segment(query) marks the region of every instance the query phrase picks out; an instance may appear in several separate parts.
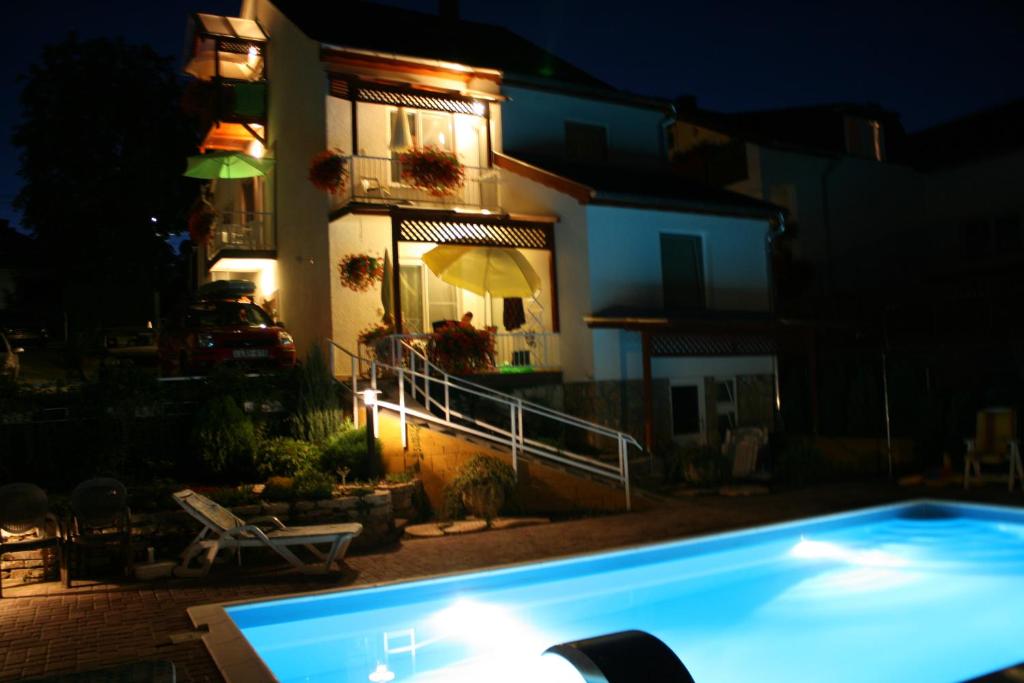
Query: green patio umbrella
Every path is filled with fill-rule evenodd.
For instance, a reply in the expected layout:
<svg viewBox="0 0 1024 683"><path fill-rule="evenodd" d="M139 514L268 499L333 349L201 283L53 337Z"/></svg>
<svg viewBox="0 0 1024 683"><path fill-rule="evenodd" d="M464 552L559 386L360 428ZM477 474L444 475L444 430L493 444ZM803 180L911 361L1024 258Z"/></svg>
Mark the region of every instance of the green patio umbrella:
<svg viewBox="0 0 1024 683"><path fill-rule="evenodd" d="M259 159L243 153L234 151L217 151L206 154L189 157L184 176L202 179L239 179L263 176L268 172L273 165L273 159Z"/></svg>

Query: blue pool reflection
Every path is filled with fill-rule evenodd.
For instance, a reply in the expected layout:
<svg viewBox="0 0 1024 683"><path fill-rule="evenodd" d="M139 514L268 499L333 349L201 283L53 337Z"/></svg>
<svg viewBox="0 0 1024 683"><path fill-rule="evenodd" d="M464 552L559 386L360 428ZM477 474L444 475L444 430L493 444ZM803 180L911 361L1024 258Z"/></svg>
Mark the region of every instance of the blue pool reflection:
<svg viewBox="0 0 1024 683"><path fill-rule="evenodd" d="M670 645L697 681L959 681L1024 661L1024 513L1012 509L928 503L895 506L671 544L398 585L234 606L227 612L280 681L521 681L578 683L582 679L562 659L541 654L554 644L630 629L647 631Z"/></svg>

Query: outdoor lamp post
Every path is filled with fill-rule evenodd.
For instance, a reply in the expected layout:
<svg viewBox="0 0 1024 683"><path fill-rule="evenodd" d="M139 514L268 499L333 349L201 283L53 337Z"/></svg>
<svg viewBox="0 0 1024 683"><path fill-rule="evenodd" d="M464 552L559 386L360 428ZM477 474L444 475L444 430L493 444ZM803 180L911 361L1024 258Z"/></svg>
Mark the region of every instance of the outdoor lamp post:
<svg viewBox="0 0 1024 683"><path fill-rule="evenodd" d="M365 406L365 416L368 462L371 475L376 475L380 473L380 468L379 455L376 451L376 426L373 417L374 409L377 404L378 395L380 391L372 388L363 390L362 395L362 399Z"/></svg>

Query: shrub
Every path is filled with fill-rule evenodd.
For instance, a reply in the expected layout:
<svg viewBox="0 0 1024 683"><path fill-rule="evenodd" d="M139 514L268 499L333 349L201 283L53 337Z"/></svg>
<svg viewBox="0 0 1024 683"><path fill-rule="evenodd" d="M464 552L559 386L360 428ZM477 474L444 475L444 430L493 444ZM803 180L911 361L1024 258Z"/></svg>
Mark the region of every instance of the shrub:
<svg viewBox="0 0 1024 683"><path fill-rule="evenodd" d="M261 497L273 501L289 501L293 499L294 495L294 481L292 477L274 476L267 480Z"/></svg>
<svg viewBox="0 0 1024 683"><path fill-rule="evenodd" d="M372 465L369 460L366 445L366 427L355 428L350 422L346 422L326 443L321 451L319 469L324 472L337 473L341 470L347 470L344 477L365 478L374 474ZM381 452L382 444L378 438L375 447L378 454Z"/></svg>
<svg viewBox="0 0 1024 683"><path fill-rule="evenodd" d="M225 474L229 472L240 477L249 474L252 470L254 454L260 444L256 427L230 396L220 396L207 401L199 411L193 434L193 438L203 461L214 474Z"/></svg>
<svg viewBox="0 0 1024 683"><path fill-rule="evenodd" d="M515 490L516 476L514 470L501 460L483 455L476 455L460 467L457 475L446 488L445 514L449 519L464 516L468 502L477 509L471 511L483 516L488 523L499 511Z"/></svg>
<svg viewBox="0 0 1024 683"><path fill-rule="evenodd" d="M257 501L258 497L253 491L251 486L247 485L241 486L220 488L209 491L206 495L212 500L225 507L230 507L251 504Z"/></svg>
<svg viewBox="0 0 1024 683"><path fill-rule="evenodd" d="M302 470L295 476L293 489L294 497L301 500L323 500L331 498L334 486L334 480L332 476L315 468L307 468Z"/></svg>
<svg viewBox="0 0 1024 683"><path fill-rule="evenodd" d="M334 379L331 375L319 347L313 346L307 356L306 360L297 370L296 402L289 420L292 434L295 438L316 443L323 443L337 431L342 421L342 415Z"/></svg>
<svg viewBox="0 0 1024 683"><path fill-rule="evenodd" d="M421 149L416 149L400 154L401 173L402 179L415 187L438 197L445 197L453 194L464 185L464 168L455 155L434 146L429 146Z"/></svg>
<svg viewBox="0 0 1024 683"><path fill-rule="evenodd" d="M287 437L278 437L263 441L259 448L255 462L257 471L261 476L268 477L273 475L288 476L293 476L301 470L317 466L320 453L318 449L311 443Z"/></svg>

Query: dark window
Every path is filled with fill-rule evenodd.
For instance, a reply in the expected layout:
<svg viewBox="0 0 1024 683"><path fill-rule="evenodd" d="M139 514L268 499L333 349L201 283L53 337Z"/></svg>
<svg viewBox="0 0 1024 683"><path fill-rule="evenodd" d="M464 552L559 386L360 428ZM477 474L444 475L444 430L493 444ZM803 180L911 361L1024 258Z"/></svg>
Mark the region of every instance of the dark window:
<svg viewBox="0 0 1024 683"><path fill-rule="evenodd" d="M607 160L607 133L606 128L602 126L565 121L565 132L566 156L570 161L591 162L603 162Z"/></svg>
<svg viewBox="0 0 1024 683"><path fill-rule="evenodd" d="M702 250L702 239L698 236L661 234L661 254L664 306L666 310L673 311L697 310L705 308L704 281Z"/></svg>
<svg viewBox="0 0 1024 683"><path fill-rule="evenodd" d="M671 398L673 429L673 433L679 435L700 433L701 429L700 422L700 412L698 387L693 385L671 386Z"/></svg>

